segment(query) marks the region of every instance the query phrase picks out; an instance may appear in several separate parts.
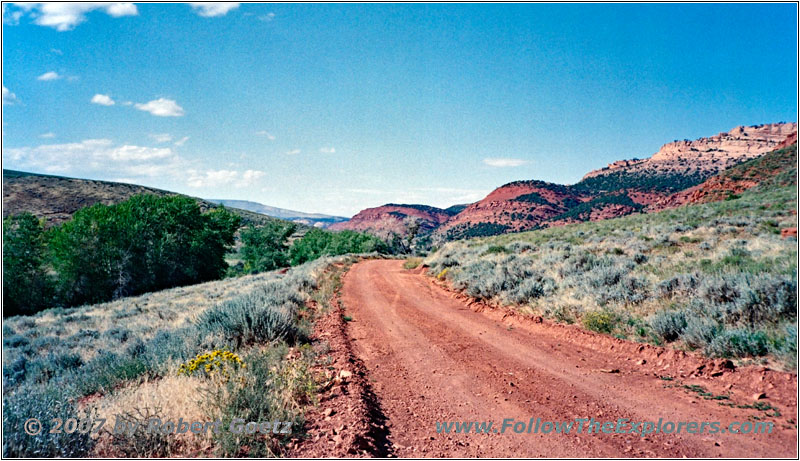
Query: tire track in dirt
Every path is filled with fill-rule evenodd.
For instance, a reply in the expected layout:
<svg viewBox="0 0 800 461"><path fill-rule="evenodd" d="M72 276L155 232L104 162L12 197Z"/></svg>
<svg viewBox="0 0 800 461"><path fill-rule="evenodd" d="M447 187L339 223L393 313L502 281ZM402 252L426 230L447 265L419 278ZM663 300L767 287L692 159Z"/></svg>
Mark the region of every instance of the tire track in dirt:
<svg viewBox="0 0 800 461"><path fill-rule="evenodd" d="M511 324L472 309L469 305L421 275L402 269L402 261L368 260L355 264L345 276L341 299L347 314L353 318L347 328L355 355L365 364L370 382L389 421L387 425L397 456L495 456L499 457L652 456L667 457L796 456L797 428L785 428L776 419L773 434L650 434L644 437L631 434L513 434L437 434L436 421L493 421L497 428L505 417L527 422L531 417L549 421L564 421L590 417L602 422L626 418L633 421L720 421L724 427L732 421L747 421L753 410L724 407L714 400L706 400L677 388L665 388L665 382L614 351L605 351L576 342L545 325Z"/></svg>

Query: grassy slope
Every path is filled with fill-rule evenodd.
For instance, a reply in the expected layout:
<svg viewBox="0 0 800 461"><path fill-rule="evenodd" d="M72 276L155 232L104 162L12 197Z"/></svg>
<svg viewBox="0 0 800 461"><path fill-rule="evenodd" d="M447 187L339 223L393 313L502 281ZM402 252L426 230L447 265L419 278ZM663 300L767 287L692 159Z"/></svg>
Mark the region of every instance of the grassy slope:
<svg viewBox="0 0 800 461"><path fill-rule="evenodd" d="M30 416L49 422L52 417L74 417L93 412L113 425L117 414L140 420L146 416L159 416L162 420L229 421L235 416L258 421L273 420L294 421L299 428L305 408L313 399L314 382L309 370L313 357L306 340L313 312L306 310L305 301L326 296L332 264L351 262L347 257L321 259L292 269L286 274L266 273L172 289L97 305L66 309L50 309L34 315L8 318L3 322L4 456L166 456L208 454L238 456L243 446L226 432L214 437L177 436L170 434L155 437L65 434L30 437L17 428ZM199 354L221 349L233 351L246 363L245 369L226 364L235 378L226 382L219 373L208 375L201 369L189 376L177 374L181 365ZM279 455L288 437L271 436L252 445L248 454L258 456Z"/></svg>
<svg viewBox="0 0 800 461"><path fill-rule="evenodd" d="M748 192L736 200L684 207L657 213L630 216L611 220L575 224L535 231L448 243L425 260L433 274L445 278L471 295L514 307L524 312L538 313L566 322L580 322L592 329L635 340L658 343L673 342L676 347L702 350L714 356L778 356L786 367L795 367L792 357L796 344L797 241L780 239L780 228L796 226L797 193L793 187Z"/></svg>

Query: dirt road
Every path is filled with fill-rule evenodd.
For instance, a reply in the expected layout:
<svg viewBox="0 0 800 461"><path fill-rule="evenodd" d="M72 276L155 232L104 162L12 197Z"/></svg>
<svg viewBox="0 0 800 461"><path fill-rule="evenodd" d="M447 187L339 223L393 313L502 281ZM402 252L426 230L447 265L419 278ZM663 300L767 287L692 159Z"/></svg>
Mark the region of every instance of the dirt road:
<svg viewBox="0 0 800 461"><path fill-rule="evenodd" d="M344 278L341 299L345 314L353 319L346 327L354 355L366 366L368 379L387 421L386 428L396 456L596 457L633 456L684 457L797 457L796 399L787 394L796 393L796 376L786 373L760 374L738 370L701 378L684 373L673 363L672 381L660 378L668 375L640 357L629 357L620 341L576 329L540 323L507 321L497 312L480 312L452 293L432 283L428 277L402 269L402 261L370 260L355 264ZM531 418L557 422L586 418L616 423L619 417L633 421L720 422L723 430L733 421L756 423L755 417L775 423L772 434L745 434L719 433L687 434L685 425L680 434L586 434L576 434L577 422L569 434L526 432ZM493 421L493 428L500 431L506 417L526 424L525 432L517 434L509 426L504 433L478 434L437 433L436 421ZM781 416L767 416L770 411L720 405L753 403L751 380L759 380L769 389L766 396L781 395L781 402L768 401L780 409ZM684 387L699 382L707 389L724 389L729 398L718 400Z"/></svg>

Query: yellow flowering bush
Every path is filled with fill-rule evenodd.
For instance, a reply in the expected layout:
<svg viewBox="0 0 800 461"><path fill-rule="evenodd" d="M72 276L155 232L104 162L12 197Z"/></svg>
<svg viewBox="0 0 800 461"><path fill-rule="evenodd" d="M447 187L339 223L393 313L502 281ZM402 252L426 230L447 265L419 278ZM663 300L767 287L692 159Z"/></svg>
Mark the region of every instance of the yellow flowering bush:
<svg viewBox="0 0 800 461"><path fill-rule="evenodd" d="M191 376L199 372L209 378L219 377L226 382L230 379L230 369L234 369L240 367L245 367L245 365L240 357L234 353L223 349L219 349L208 353L200 354L193 359L181 365L177 375L182 375Z"/></svg>

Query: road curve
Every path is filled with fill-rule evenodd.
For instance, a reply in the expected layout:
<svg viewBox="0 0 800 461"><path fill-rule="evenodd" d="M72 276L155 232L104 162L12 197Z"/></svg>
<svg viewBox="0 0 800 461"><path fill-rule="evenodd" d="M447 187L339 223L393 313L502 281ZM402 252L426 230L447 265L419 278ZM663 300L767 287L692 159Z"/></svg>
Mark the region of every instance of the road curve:
<svg viewBox="0 0 800 461"><path fill-rule="evenodd" d="M469 306L423 276L403 269L401 260L367 260L354 265L345 276L340 299L347 315L352 318L347 330L355 353L365 364L372 386L386 417L395 455L409 457L725 457L797 457L797 430L776 419L772 434L733 434L729 433L677 434L576 434L574 427L571 434L514 433L511 427L505 433L479 434L436 433L436 421L491 421L498 430L506 417L527 423L533 418L555 422L589 418L604 422L626 418L632 421L721 422L723 427L734 421L745 421L764 412L721 406L717 400L705 400L648 372L638 371L634 363L610 352L604 353L549 333L547 327L510 326Z"/></svg>

